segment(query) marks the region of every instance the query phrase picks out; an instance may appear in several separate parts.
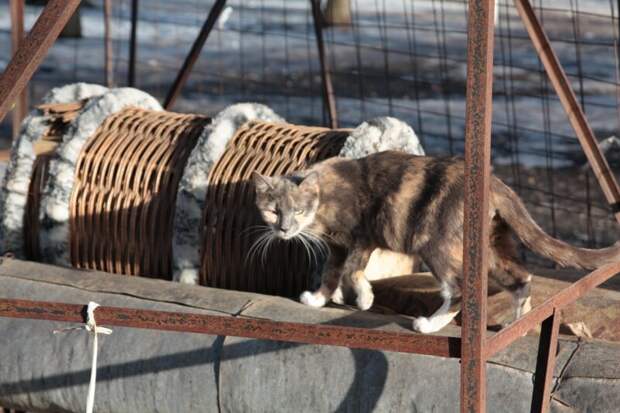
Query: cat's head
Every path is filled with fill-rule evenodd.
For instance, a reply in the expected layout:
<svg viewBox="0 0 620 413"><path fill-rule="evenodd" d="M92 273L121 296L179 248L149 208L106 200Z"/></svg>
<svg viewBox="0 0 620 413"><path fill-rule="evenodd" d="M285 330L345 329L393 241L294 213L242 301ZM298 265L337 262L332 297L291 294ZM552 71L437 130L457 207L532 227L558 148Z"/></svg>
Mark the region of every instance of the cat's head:
<svg viewBox="0 0 620 413"><path fill-rule="evenodd" d="M264 221L271 229L275 235L283 239L290 239L297 235L313 223L319 204L319 188L318 175L315 171L303 178L285 176L269 177L254 173L252 177L256 188L256 204Z"/></svg>

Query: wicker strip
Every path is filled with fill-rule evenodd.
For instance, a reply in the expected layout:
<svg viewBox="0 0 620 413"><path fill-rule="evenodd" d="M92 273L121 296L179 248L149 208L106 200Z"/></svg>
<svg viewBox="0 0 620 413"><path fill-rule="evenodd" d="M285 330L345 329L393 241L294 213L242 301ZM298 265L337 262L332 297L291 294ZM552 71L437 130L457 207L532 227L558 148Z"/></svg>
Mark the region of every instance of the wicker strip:
<svg viewBox="0 0 620 413"><path fill-rule="evenodd" d="M27 203L24 220L24 248L25 258L29 260L39 260L39 214L41 195L47 175L48 163L51 155L47 154L41 154L35 158L29 189Z"/></svg>
<svg viewBox="0 0 620 413"><path fill-rule="evenodd" d="M294 243L278 243L271 246L265 264L261 264L261 258L247 259L246 255L258 235L252 231L261 221L254 203L254 189L250 179L253 170L265 175L280 175L303 169L315 162L338 155L350 131L251 121L240 128L228 144L224 154L210 172L209 185L204 213L204 238L202 254L201 284L215 287L291 296L296 295L308 286L312 264L300 246Z"/></svg>
<svg viewBox="0 0 620 413"><path fill-rule="evenodd" d="M207 117L130 108L108 117L86 144L76 166L76 179L70 202L70 235L71 261L73 266L123 274L170 278L171 270L171 242L174 212L177 188L186 160L198 137L209 121Z"/></svg>

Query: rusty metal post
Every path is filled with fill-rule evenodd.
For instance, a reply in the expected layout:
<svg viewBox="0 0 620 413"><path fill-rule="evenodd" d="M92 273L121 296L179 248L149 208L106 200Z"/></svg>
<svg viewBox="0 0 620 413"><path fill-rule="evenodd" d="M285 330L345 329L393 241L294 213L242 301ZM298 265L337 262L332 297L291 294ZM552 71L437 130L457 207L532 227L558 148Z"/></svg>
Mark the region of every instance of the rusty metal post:
<svg viewBox="0 0 620 413"><path fill-rule="evenodd" d="M332 129L338 128L338 121L335 97L331 80L331 76L325 50L322 27L322 18L320 6L320 0L310 0L312 8L313 22L314 26L320 65L321 73L323 96L325 108L327 110L329 125Z"/></svg>
<svg viewBox="0 0 620 413"><path fill-rule="evenodd" d="M138 20L139 0L132 0L131 11L131 28L129 50L128 77L128 85L132 87L135 86L135 71L137 48L137 26Z"/></svg>
<svg viewBox="0 0 620 413"><path fill-rule="evenodd" d="M15 54L22 42L24 37L24 0L10 0L11 28L12 53ZM12 114L12 136L14 140L19 134L21 123L28 111L28 105L27 86L19 96Z"/></svg>
<svg viewBox="0 0 620 413"><path fill-rule="evenodd" d="M615 216L616 220L620 223L620 188L605 158L598 145L597 140L571 87L568 79L556 55L551 47L550 43L528 0L515 0L516 7L533 44L541 60L573 128L574 129L594 173Z"/></svg>
<svg viewBox="0 0 620 413"><path fill-rule="evenodd" d="M225 6L227 0L217 0L212 7L206 20L188 55L185 60L182 67L178 73L176 78L171 88L168 93L163 106L166 110L170 110L174 104L182 88L186 82L193 67L196 62L209 35Z"/></svg>
<svg viewBox="0 0 620 413"><path fill-rule="evenodd" d="M478 413L485 411L486 399L486 358L485 354L486 332L487 276L488 264L489 224L488 211L490 172L492 103L494 27L494 12L495 0L470 0L468 15L468 44L466 117L465 136L465 194L462 305L461 390L461 412Z"/></svg>
<svg viewBox="0 0 620 413"><path fill-rule="evenodd" d="M549 409L551 395L553 374L555 366L558 343L559 330L561 315L559 310L555 309L552 315L543 321L540 335L537 361L531 408L531 413L547 413Z"/></svg>
<svg viewBox="0 0 620 413"><path fill-rule="evenodd" d="M104 0L104 49L105 71L105 83L107 87L113 87L114 82L113 77L113 53L111 37L111 0Z"/></svg>
<svg viewBox="0 0 620 413"><path fill-rule="evenodd" d="M16 52L0 77L0 121L2 121L18 95L23 91L26 85L56 39L72 15L80 4L80 0L50 0L45 7L33 27Z"/></svg>

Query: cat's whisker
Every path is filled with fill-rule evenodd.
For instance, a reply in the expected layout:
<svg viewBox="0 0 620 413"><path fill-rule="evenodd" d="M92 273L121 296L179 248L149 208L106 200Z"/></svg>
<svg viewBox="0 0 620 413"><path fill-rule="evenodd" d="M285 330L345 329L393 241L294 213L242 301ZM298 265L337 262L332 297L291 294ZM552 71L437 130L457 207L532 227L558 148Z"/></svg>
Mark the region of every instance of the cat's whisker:
<svg viewBox="0 0 620 413"><path fill-rule="evenodd" d="M324 239L327 239L333 242L337 242L336 241L333 236L325 232L323 232L319 233L308 229L305 229L304 231L313 235L318 238L322 241L326 243Z"/></svg>
<svg viewBox="0 0 620 413"><path fill-rule="evenodd" d="M305 230L300 233L310 242L310 243L318 249L318 253L321 257L316 257L317 267L320 263L321 259L326 259L329 254L329 248L326 242L320 237L309 231Z"/></svg>
<svg viewBox="0 0 620 413"><path fill-rule="evenodd" d="M266 263L267 259L267 254L269 250L270 246L277 238L273 232L274 231L269 231L268 234L268 238L267 236L266 241L263 245L261 257L261 260L263 267Z"/></svg>
<svg viewBox="0 0 620 413"><path fill-rule="evenodd" d="M300 236L304 239L312 253L312 258L317 268L321 266L322 262L327 258L329 249L325 241L313 234L306 231L300 232Z"/></svg>
<svg viewBox="0 0 620 413"><path fill-rule="evenodd" d="M312 245L312 243L303 232L300 232L296 238L297 239L301 242L304 247L310 263L318 266L319 262L319 260L314 249Z"/></svg>
<svg viewBox="0 0 620 413"><path fill-rule="evenodd" d="M246 255L246 265L249 260L253 259L256 254L261 250L262 246L272 235L272 231L267 229L259 236L258 236L248 251Z"/></svg>

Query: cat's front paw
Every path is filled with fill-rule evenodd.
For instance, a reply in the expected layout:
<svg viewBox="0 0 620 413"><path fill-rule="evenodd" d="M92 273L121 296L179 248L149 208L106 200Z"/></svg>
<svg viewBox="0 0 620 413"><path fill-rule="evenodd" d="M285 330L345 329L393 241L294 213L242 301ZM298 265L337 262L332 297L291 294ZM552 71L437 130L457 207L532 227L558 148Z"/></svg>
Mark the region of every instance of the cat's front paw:
<svg viewBox="0 0 620 413"><path fill-rule="evenodd" d="M357 300L356 298L357 307L361 310L367 310L371 308L374 301L374 295L371 291L367 291L358 295Z"/></svg>
<svg viewBox="0 0 620 413"><path fill-rule="evenodd" d="M412 327L414 331L425 334L431 333L435 331L437 331L436 330L433 325L427 317L418 317L413 319L413 322Z"/></svg>
<svg viewBox="0 0 620 413"><path fill-rule="evenodd" d="M323 307L326 303L326 299L324 295L320 292L313 293L309 291L306 291L301 294L300 299L301 303L309 306L318 308Z"/></svg>
<svg viewBox="0 0 620 413"><path fill-rule="evenodd" d="M341 287L338 287L334 292L331 298L332 301L337 304L344 305L345 303L344 296Z"/></svg>

